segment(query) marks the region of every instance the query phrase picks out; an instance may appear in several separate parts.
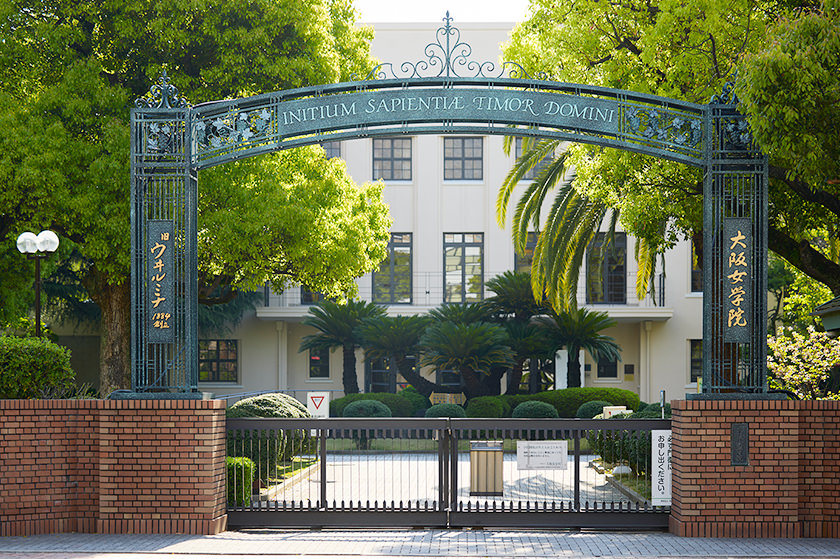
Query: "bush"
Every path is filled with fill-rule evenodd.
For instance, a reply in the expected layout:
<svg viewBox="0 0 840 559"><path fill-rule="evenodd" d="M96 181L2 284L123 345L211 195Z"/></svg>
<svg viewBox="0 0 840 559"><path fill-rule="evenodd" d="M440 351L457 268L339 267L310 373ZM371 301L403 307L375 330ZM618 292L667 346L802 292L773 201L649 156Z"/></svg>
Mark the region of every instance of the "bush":
<svg viewBox="0 0 840 559"><path fill-rule="evenodd" d="M479 396L469 400L465 410L466 417L473 418L500 418L504 416L505 405L498 397L492 396Z"/></svg>
<svg viewBox="0 0 840 559"><path fill-rule="evenodd" d="M532 400L521 403L513 410L512 415L513 418L557 418L558 416L557 410L551 405L540 401Z"/></svg>
<svg viewBox="0 0 840 559"><path fill-rule="evenodd" d="M47 395L60 395L72 391L75 375L70 365L70 351L44 338L23 338L11 336L0 336L0 398L15 399L24 399L41 398Z"/></svg>
<svg viewBox="0 0 840 559"><path fill-rule="evenodd" d="M603 412L603 408L606 406L612 406L612 403L602 400L592 400L581 405L578 409L575 415L577 418L586 419L590 419Z"/></svg>
<svg viewBox="0 0 840 559"><path fill-rule="evenodd" d="M315 440L306 429L286 431L253 431L230 433L227 438L227 454L231 457L245 457L253 461L257 473L263 481L276 477L278 463L285 461L298 454L311 453L314 448ZM291 396L280 393L270 393L240 400L225 411L228 418L248 417L289 418L306 418L311 416L304 405Z"/></svg>
<svg viewBox="0 0 840 559"><path fill-rule="evenodd" d="M408 386L397 394L412 403L413 411L412 415L415 416L429 408L432 404L428 397L421 394L412 386Z"/></svg>
<svg viewBox="0 0 840 559"><path fill-rule="evenodd" d="M520 403L533 399L534 395L526 395L519 394L515 395L502 395L497 397L503 402L505 408L503 417L511 417L512 412Z"/></svg>
<svg viewBox="0 0 840 559"><path fill-rule="evenodd" d="M411 401L401 395L389 393L361 393L357 394L351 394L334 400L330 402L330 417L344 417L344 408L351 403L360 400L373 400L378 401L384 404L390 409L392 417L414 417L414 407Z"/></svg>
<svg viewBox="0 0 840 559"><path fill-rule="evenodd" d="M639 412L647 415L639 416L640 417L644 417L661 418L661 409L659 403L654 403L646 405L645 407L639 409ZM665 405L665 418L671 418L671 406L668 402Z"/></svg>
<svg viewBox="0 0 840 559"><path fill-rule="evenodd" d="M570 388L543 392L529 396L529 399L541 401L551 404L557 410L559 417L575 417L580 406L588 401L599 400L610 402L617 406L622 405L631 410L636 410L639 406L639 396L630 391L614 388L582 387Z"/></svg>
<svg viewBox="0 0 840 559"><path fill-rule="evenodd" d="M255 465L253 461L248 458L242 457L226 457L227 481L226 487L227 491L227 500L228 506L250 506L254 477Z"/></svg>
<svg viewBox="0 0 840 559"><path fill-rule="evenodd" d="M459 418L465 418L466 414L464 408L456 404L445 403L443 404L435 404L425 411L425 417L430 418L452 417Z"/></svg>
<svg viewBox="0 0 840 559"><path fill-rule="evenodd" d="M344 413L343 417L354 417L358 418L365 417L392 417L391 411L384 403L374 400L358 400L347 405L344 409Z"/></svg>

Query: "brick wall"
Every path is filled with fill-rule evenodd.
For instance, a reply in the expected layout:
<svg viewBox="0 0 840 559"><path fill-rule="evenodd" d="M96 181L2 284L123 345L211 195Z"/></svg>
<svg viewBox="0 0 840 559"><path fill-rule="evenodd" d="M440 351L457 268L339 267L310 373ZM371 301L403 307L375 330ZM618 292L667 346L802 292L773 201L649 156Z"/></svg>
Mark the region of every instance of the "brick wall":
<svg viewBox="0 0 840 559"><path fill-rule="evenodd" d="M670 526L672 532L683 536L708 537L840 537L840 401L695 400L673 402L672 432L673 499ZM749 447L747 465L733 465L732 444L732 424L747 424Z"/></svg>
<svg viewBox="0 0 840 559"><path fill-rule="evenodd" d="M0 400L0 536L65 532L216 534L225 528L225 432L224 403L220 401L174 400Z"/></svg>

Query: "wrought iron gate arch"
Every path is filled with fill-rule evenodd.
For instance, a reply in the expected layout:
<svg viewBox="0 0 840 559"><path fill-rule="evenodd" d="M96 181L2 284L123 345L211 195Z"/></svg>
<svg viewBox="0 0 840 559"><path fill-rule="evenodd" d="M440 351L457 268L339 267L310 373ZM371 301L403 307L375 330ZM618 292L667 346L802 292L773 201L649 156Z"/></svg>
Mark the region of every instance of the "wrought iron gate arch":
<svg viewBox="0 0 840 559"><path fill-rule="evenodd" d="M164 74L131 112L132 344L132 389L119 397L198 397L196 296L197 176L198 170L260 154L325 141L392 135L441 134L511 134L549 137L642 153L699 167L704 171L704 392L766 392L764 360L766 288L767 204L767 159L752 142L746 121L728 91L705 105L608 88L533 79L518 65L470 61L470 50L447 15L435 41L425 48L425 59L399 65L381 64L365 79L188 106ZM437 75L422 75L430 69Z"/></svg>

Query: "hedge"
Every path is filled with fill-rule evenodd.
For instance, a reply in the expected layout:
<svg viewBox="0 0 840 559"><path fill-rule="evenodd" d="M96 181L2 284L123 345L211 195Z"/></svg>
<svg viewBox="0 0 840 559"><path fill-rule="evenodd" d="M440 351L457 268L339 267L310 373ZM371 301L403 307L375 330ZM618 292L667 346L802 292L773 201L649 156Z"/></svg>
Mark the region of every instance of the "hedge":
<svg viewBox="0 0 840 559"><path fill-rule="evenodd" d="M226 457L227 479L227 502L229 506L250 506L254 476L255 466L254 462L248 458L242 457Z"/></svg>
<svg viewBox="0 0 840 559"><path fill-rule="evenodd" d="M410 401L413 407L413 415L415 416L429 408L432 404L428 397L425 396L418 392L414 387L410 385L398 393L398 395Z"/></svg>
<svg viewBox="0 0 840 559"><path fill-rule="evenodd" d="M12 336L0 336L0 398L9 399L27 399L49 397L63 397L73 390L75 375L70 365L70 351L44 338L24 338Z"/></svg>
<svg viewBox="0 0 840 559"><path fill-rule="evenodd" d="M574 416L581 419L590 419L603 412L603 408L606 406L612 406L612 403L601 400L592 400L581 405Z"/></svg>
<svg viewBox="0 0 840 559"><path fill-rule="evenodd" d="M499 418L504 417L505 405L499 397L493 396L479 396L469 400L465 409L466 417L473 418Z"/></svg>
<svg viewBox="0 0 840 559"><path fill-rule="evenodd" d="M430 418L452 417L457 418L465 418L466 414L464 408L457 404L445 403L443 404L438 404L431 406L427 411L426 409L425 417Z"/></svg>
<svg viewBox="0 0 840 559"><path fill-rule="evenodd" d="M330 401L330 417L343 417L344 410L347 405L358 400L373 400L378 401L386 405L391 411L392 417L414 417L414 407L411 401L400 395L391 393L360 393L347 395L341 398Z"/></svg>
<svg viewBox="0 0 840 559"><path fill-rule="evenodd" d="M358 418L369 417L392 417L390 409L384 404L376 400L358 400L349 404L344 408L343 417L354 417Z"/></svg>
<svg viewBox="0 0 840 559"><path fill-rule="evenodd" d="M558 416L557 410L551 405L545 402L534 400L521 403L513 410L512 415L513 418L557 418Z"/></svg>
<svg viewBox="0 0 840 559"><path fill-rule="evenodd" d="M531 396L530 399L546 402L554 406L560 417L573 418L581 405L591 400L601 400L611 402L617 406L624 406L628 409L635 410L639 407L639 396L630 391L616 388L584 387L577 387L543 392Z"/></svg>

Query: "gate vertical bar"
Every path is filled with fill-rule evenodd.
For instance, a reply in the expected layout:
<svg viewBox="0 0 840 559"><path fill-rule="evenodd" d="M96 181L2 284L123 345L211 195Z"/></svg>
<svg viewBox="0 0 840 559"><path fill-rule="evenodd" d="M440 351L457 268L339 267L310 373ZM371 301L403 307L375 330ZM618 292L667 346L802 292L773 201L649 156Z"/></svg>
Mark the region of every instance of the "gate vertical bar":
<svg viewBox="0 0 840 559"><path fill-rule="evenodd" d="M736 110L737 99L726 90L724 95L714 97L705 119L704 234L703 260L704 294L703 391L705 395L727 393L736 396L767 394L766 369L766 343L767 321L766 304L768 221L768 160L753 143L745 117Z"/></svg>
<svg viewBox="0 0 840 559"><path fill-rule="evenodd" d="M449 436L448 429L439 427L436 431L438 435L438 503L437 510L442 512L446 510L446 504L448 499L449 491Z"/></svg>
<svg viewBox="0 0 840 559"><path fill-rule="evenodd" d="M164 73L146 96L139 98L131 112L131 300L132 316L131 343L132 391L116 391L111 397L124 398L199 398L197 366L197 177L192 163L191 128L191 111Z"/></svg>
<svg viewBox="0 0 840 559"><path fill-rule="evenodd" d="M327 429L319 429L320 439L320 457L321 461L320 468L320 473L321 479L320 490L321 510L326 510L327 506Z"/></svg>
<svg viewBox="0 0 840 559"><path fill-rule="evenodd" d="M573 441L575 459L574 460L574 490L573 503L575 512L580 510L580 430L574 430Z"/></svg>

